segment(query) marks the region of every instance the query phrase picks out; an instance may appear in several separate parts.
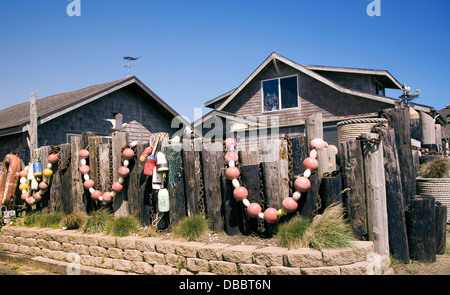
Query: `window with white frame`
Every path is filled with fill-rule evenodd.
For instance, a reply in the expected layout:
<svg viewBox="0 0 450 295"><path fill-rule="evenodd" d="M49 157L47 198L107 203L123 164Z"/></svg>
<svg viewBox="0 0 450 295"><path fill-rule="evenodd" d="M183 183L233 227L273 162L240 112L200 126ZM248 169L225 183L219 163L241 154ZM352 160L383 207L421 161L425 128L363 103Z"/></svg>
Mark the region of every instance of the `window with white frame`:
<svg viewBox="0 0 450 295"><path fill-rule="evenodd" d="M262 103L264 112L275 111L283 109L298 107L299 102L298 91L298 77L295 75L266 80L261 81L262 95Z"/></svg>

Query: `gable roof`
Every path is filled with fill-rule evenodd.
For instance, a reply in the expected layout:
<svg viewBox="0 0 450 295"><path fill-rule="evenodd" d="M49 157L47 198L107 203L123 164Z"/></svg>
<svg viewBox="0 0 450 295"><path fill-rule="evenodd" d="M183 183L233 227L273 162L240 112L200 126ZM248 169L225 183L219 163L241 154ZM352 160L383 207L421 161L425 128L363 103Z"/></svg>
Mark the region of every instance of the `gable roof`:
<svg viewBox="0 0 450 295"><path fill-rule="evenodd" d="M215 110L222 111L250 82L271 63L273 63L277 69L277 63L280 62L284 63L301 72L340 92L368 99L393 105L400 100L391 98L368 93L346 88L335 83L307 67L314 67L312 66L304 66L294 62L282 56L275 52L273 52L239 87L216 98L205 103L205 107L213 107L213 104L222 100L224 102ZM429 112L431 107L409 103L416 109ZM368 70L360 70L364 72ZM331 67L325 67L329 69ZM386 76L387 70L385 74Z"/></svg>
<svg viewBox="0 0 450 295"><path fill-rule="evenodd" d="M158 110L164 114L173 117L180 115L168 105L152 91L137 78L134 75L123 79L96 85L73 91L50 96L37 100L38 124L42 124L67 113L73 110L98 99L106 95L133 84L139 91L147 96L153 101L158 102L155 106ZM0 135L19 133L27 130L29 121L30 107L30 102L20 103L0 111Z"/></svg>
<svg viewBox="0 0 450 295"><path fill-rule="evenodd" d="M386 70L364 69L359 68L339 67L326 66L310 65L302 65L306 68L314 71L335 72L343 73L358 74L369 75L373 76L387 88L398 89L402 89L401 84Z"/></svg>

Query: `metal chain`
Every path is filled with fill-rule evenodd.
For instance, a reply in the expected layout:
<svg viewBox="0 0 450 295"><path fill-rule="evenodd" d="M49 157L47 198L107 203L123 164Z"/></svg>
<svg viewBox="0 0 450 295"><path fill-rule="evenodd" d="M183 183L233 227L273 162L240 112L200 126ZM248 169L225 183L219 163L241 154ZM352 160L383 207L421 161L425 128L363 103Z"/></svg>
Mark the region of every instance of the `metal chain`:
<svg viewBox="0 0 450 295"><path fill-rule="evenodd" d="M198 175L199 179L198 178L199 190L198 200L200 213L203 216L205 216L205 195L203 178L202 169L202 165L201 161L198 161L199 164L196 170L196 174Z"/></svg>
<svg viewBox="0 0 450 295"><path fill-rule="evenodd" d="M264 189L265 191L264 185L262 167L262 163L260 162L258 166L259 180L259 190L260 202L259 202L263 212L264 212L265 208L265 196ZM260 233L264 233L265 231L265 229L264 222L258 218L259 221L258 226L258 230Z"/></svg>
<svg viewBox="0 0 450 295"><path fill-rule="evenodd" d="M294 164L293 155L292 142L288 134L285 134L285 139L287 143L288 163L288 169L289 189L289 196L292 196L295 190L294 189L294 181L295 183L294 175L294 171L293 162Z"/></svg>

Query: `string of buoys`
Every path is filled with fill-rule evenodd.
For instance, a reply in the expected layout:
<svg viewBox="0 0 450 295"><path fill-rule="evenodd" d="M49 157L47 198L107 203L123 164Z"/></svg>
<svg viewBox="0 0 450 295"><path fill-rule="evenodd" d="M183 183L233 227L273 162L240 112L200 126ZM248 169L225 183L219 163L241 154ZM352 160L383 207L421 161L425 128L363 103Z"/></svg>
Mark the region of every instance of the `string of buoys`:
<svg viewBox="0 0 450 295"><path fill-rule="evenodd" d="M328 145L323 139L317 138L313 139L310 143L310 152L309 157L305 158L302 164L304 171L303 175L296 178L294 185L295 191L292 196L286 197L281 204L282 208L280 209L276 209L272 207L268 208L263 212L260 204L254 202L252 203L247 199L248 195L247 189L241 185L238 179L240 175L240 170L235 166L239 159L237 150L236 152L237 143L234 138L227 138L225 141L226 152L224 157L228 167L226 170L226 178L231 181L234 188L233 195L236 200L242 202L246 208L247 214L253 218L259 218L268 222L269 223L273 223L277 222L278 218L288 213L292 213L296 211L298 207L297 201L301 198L301 194L306 192L310 189L311 185L309 178L312 172L317 171L319 165L317 159L317 151L323 148L329 147L334 149L332 145Z"/></svg>

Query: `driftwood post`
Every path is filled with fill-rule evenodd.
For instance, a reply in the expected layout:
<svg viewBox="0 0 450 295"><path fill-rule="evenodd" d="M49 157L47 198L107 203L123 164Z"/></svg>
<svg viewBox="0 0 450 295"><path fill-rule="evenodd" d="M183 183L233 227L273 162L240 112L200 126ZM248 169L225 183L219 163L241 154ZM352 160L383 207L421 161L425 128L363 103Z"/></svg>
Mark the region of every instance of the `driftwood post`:
<svg viewBox="0 0 450 295"><path fill-rule="evenodd" d="M437 254L441 255L445 253L446 243L446 234L447 230L446 226L447 222L447 207L440 202L439 201L435 201L435 212L436 234L436 254Z"/></svg>
<svg viewBox="0 0 450 295"><path fill-rule="evenodd" d="M113 177L113 181L117 181L119 178L118 169L122 166L121 155L123 147L128 144L128 133L124 132L117 131L112 134L112 157ZM115 195L113 202L114 216L118 217L127 216L129 215L128 208L128 202L126 194L126 187L127 183L123 182L124 189ZM127 177L125 180L129 181Z"/></svg>
<svg viewBox="0 0 450 295"><path fill-rule="evenodd" d="M219 232L223 231L223 223L221 211L222 204L221 191L221 180L222 170L224 167L224 161L222 149L222 143L218 142L217 144L211 144L210 149L205 147L201 153L203 172L206 212L211 222L211 226L214 231Z"/></svg>
<svg viewBox="0 0 450 295"><path fill-rule="evenodd" d="M388 224L387 213L386 195L385 184L385 176L383 162L383 146L379 143L367 143L366 140L379 139L379 135L374 133L362 133L361 136L363 144L363 155L365 182L368 223L368 235L370 240L374 242L374 247L376 252L383 255L389 255L389 250Z"/></svg>
<svg viewBox="0 0 450 295"><path fill-rule="evenodd" d="M320 186L319 192L321 200L321 206L319 210L319 214L323 213L323 212L327 207L336 202L342 202L342 198L341 194L342 190L342 176L338 175L340 176L335 176L323 177Z"/></svg>
<svg viewBox="0 0 450 295"><path fill-rule="evenodd" d="M311 140L315 138L319 138L323 139L323 128L322 113L317 113L307 116L307 117L305 121L306 132L306 138L308 147L309 147Z"/></svg>
<svg viewBox="0 0 450 295"><path fill-rule="evenodd" d="M169 171L167 177L167 188L169 192L170 200L170 209L169 214L170 224L173 226L180 220L185 217L187 213L185 192L184 181L183 169L182 148L181 144L179 145L171 145L163 147L163 151L166 155L169 163Z"/></svg>
<svg viewBox="0 0 450 295"><path fill-rule="evenodd" d="M405 213L403 202L403 192L400 174L399 159L398 160L397 148L395 140L395 132L393 128L379 127L375 130L380 133L383 139L382 143L383 147L384 162L386 185L386 194L388 218L389 236L389 245L391 254L403 263L409 263L409 252L406 228Z"/></svg>
<svg viewBox="0 0 450 295"><path fill-rule="evenodd" d="M71 158L71 143L66 144L62 144L58 147L60 147L59 157L59 161L58 165L52 165L53 174L51 187L50 192L50 198L49 202L51 205L50 210L57 212L64 212L67 214L73 213L73 207L72 203L74 202L73 193L74 186L72 184L77 181L73 178L72 171L72 166L73 166Z"/></svg>
<svg viewBox="0 0 450 295"><path fill-rule="evenodd" d="M342 142L340 151L342 160L343 178L343 188L345 191L343 194L343 202L345 206L348 217L354 233L359 240L367 240L367 206L365 198L365 182L364 175L361 140L356 139Z"/></svg>
<svg viewBox="0 0 450 295"><path fill-rule="evenodd" d="M411 259L417 260L423 262L436 262L436 239L435 216L435 197L424 195L416 195L411 201L410 205L406 209L406 213L408 234L410 255Z"/></svg>
<svg viewBox="0 0 450 295"><path fill-rule="evenodd" d="M30 161L32 164L34 156L34 152L38 147L38 131L37 118L38 120L37 113L37 95L34 93L30 93L30 122L28 126L29 140L28 145L29 143L30 155Z"/></svg>
<svg viewBox="0 0 450 295"><path fill-rule="evenodd" d="M82 176L79 170L80 165L79 150L88 148L88 137L96 135L93 133L83 133L81 137L77 136L71 137L71 161L72 183L72 203L71 201L72 208L71 212L86 212L85 202L86 198L91 196L86 196Z"/></svg>
<svg viewBox="0 0 450 295"><path fill-rule="evenodd" d="M416 194L416 173L412 154L411 133L409 108L391 108L382 110L382 116L387 118L389 123L389 127L394 128L395 132L397 149L398 149L399 162L401 171L402 187L404 192L403 197L404 207L408 206L411 198Z"/></svg>
<svg viewBox="0 0 450 295"><path fill-rule="evenodd" d="M191 142L190 150L183 150L184 176L186 199L187 212L188 216L200 214L200 208L199 197L201 193L200 180L201 182L201 171L199 171L200 163L200 151L193 151L193 145Z"/></svg>

